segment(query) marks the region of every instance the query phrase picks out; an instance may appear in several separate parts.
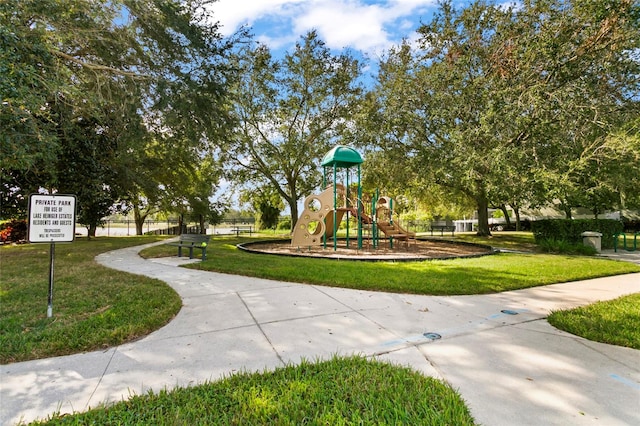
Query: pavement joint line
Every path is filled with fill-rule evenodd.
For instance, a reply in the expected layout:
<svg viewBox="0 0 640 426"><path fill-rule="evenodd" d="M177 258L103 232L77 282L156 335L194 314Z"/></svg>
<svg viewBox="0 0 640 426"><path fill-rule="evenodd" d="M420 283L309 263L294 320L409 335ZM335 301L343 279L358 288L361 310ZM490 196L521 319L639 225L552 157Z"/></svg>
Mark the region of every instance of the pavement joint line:
<svg viewBox="0 0 640 426"><path fill-rule="evenodd" d="M260 324L266 325L282 323L301 320L328 317L353 313L359 313L356 311L350 310L352 311L340 311L321 314L317 314L309 315L294 317L265 321L261 322Z"/></svg>
<svg viewBox="0 0 640 426"><path fill-rule="evenodd" d="M372 319L365 314L365 312L379 312L383 310L382 308L357 309L339 300L335 297L331 295L319 288L315 288L320 292L333 300L338 303L344 306L352 312L360 316L366 320L373 324L381 330L383 330L391 334L397 335L397 333L384 326L384 325ZM402 336L397 336L400 338Z"/></svg>
<svg viewBox="0 0 640 426"><path fill-rule="evenodd" d="M431 343L442 340L468 336L474 334L481 333L506 327L512 327L516 328L521 325L541 321L546 321L546 317L542 317L538 318L532 318L516 322L504 323L497 323L493 326L488 328L470 330L459 332L456 330L464 330L468 329L475 324L479 325L492 323L490 321L476 322L467 324L463 326L453 328L433 331L442 337L435 339L427 337L423 334L410 336L389 341L382 343L382 346L388 346L399 345L403 348L414 346L418 346Z"/></svg>
<svg viewBox="0 0 640 426"><path fill-rule="evenodd" d="M101 384L105 375L109 369L111 363L115 356L118 351L118 346L116 346L112 352L106 364L104 369L101 374L99 379L94 388L89 396L83 409L86 412L90 407L90 403Z"/></svg>
<svg viewBox="0 0 640 426"><path fill-rule="evenodd" d="M162 337L157 339L157 341L165 341L170 340L179 339L183 337L194 337L220 333L237 330L245 329L255 327L255 324L248 324L236 326L220 329L205 331L198 332L194 333L177 335L173 335ZM122 346L132 343L135 343L136 341L125 343ZM142 338L143 340L146 336Z"/></svg>
<svg viewBox="0 0 640 426"><path fill-rule="evenodd" d="M253 313L245 301L240 294L236 292L238 297L245 307L245 308L252 318L255 324L258 328L266 340L280 362L284 366L288 365L287 364L282 357L275 347L273 343L267 334L262 327L262 325L258 322Z"/></svg>
<svg viewBox="0 0 640 426"><path fill-rule="evenodd" d="M567 333L572 338L577 342L589 350L596 352L602 356L617 364L629 369L633 370L638 373L640 373L640 364L631 365L623 362L610 356L605 352L599 349L598 345L594 345L591 343L596 343L600 344L602 343L590 341L586 339L579 336L574 335Z"/></svg>

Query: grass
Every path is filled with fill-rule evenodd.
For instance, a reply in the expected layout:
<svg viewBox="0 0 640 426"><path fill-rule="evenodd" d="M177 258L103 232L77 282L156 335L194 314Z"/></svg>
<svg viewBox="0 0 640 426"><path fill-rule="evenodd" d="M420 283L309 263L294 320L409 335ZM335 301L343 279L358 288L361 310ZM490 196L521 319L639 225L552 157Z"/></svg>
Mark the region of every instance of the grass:
<svg viewBox="0 0 640 426"><path fill-rule="evenodd" d="M125 424L183 425L194 424L243 425L298 425L302 424L325 425L395 424L412 425L474 425L474 421L460 396L446 384L409 369L359 357L335 358L321 362L303 362L296 366L287 366L271 372L237 374L220 381L192 387L134 397L107 408L100 408L71 416L55 416L45 423L50 425Z"/></svg>
<svg viewBox="0 0 640 426"><path fill-rule="evenodd" d="M482 237L478 236L474 233L457 233L455 237L456 240L482 244L490 245L496 248L510 250L528 252L534 252L538 250L533 234L530 232L493 232L493 235L489 237Z"/></svg>
<svg viewBox="0 0 640 426"><path fill-rule="evenodd" d="M445 384L406 368L356 357L288 366L272 372L238 374L216 382L133 397L117 404L71 415L53 415L46 424L430 424L474 424L467 408L457 393ZM115 271L97 265L93 259L97 254L114 249L156 241L155 237L120 237L78 241L56 246L56 271L53 318L46 318L48 279L48 245L1 246L0 321L0 360L4 363L79 352L120 344L146 334L167 322L181 307L180 299L168 286L156 280ZM241 252L234 245L247 238L214 237L209 246L209 260L198 264L203 269L269 278L364 289L426 294L472 294L502 291L559 282L640 271L637 265L587 257L522 254L505 254L473 259L400 263L339 262L323 259L298 259ZM637 348L640 294L597 305L595 312L576 310L554 313L555 317L574 326L584 325L589 332L603 328L608 342ZM511 234L507 236L496 235L489 240L465 235L460 238L515 250L531 250L532 236ZM145 256L175 256L177 248L164 245L144 250ZM610 339L618 331L625 336L623 340ZM601 339L596 332L584 337Z"/></svg>
<svg viewBox="0 0 640 426"><path fill-rule="evenodd" d="M90 240L83 238L69 244L55 244L53 308L53 317L47 318L49 279L49 244L4 245L0 247L0 363L8 363L88 351L121 344L145 335L167 323L181 309L181 299L169 286L158 280L112 270L97 264L94 259L99 253L160 240L153 237L124 237L116 238L101 237Z"/></svg>
<svg viewBox="0 0 640 426"><path fill-rule="evenodd" d="M590 340L621 346L640 349L640 294L633 294L613 300L598 302L590 305L573 309L553 312L547 319L555 327Z"/></svg>
<svg viewBox="0 0 640 426"><path fill-rule="evenodd" d="M486 294L544 285L640 271L640 265L591 257L536 254L500 254L478 258L408 262L353 262L311 258L296 258L262 254L245 253L235 248L237 243L265 238L238 238L228 237L213 238L209 244L207 261L190 265L192 268L292 282L297 282L365 290L418 294L441 295ZM142 255L147 257L176 255L175 247L158 246L143 250Z"/></svg>

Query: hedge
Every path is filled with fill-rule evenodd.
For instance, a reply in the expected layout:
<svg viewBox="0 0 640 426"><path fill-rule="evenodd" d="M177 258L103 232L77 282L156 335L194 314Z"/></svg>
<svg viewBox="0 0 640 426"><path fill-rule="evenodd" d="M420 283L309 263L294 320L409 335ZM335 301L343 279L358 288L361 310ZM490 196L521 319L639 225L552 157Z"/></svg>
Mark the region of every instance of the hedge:
<svg viewBox="0 0 640 426"><path fill-rule="evenodd" d="M583 239L582 232L591 231L603 233L601 245L603 249L612 249L614 242L613 235L617 233L623 232L623 225L621 221L608 219L551 219L547 220L539 220L531 222L534 237L537 244L544 240L560 240L575 244L581 244Z"/></svg>

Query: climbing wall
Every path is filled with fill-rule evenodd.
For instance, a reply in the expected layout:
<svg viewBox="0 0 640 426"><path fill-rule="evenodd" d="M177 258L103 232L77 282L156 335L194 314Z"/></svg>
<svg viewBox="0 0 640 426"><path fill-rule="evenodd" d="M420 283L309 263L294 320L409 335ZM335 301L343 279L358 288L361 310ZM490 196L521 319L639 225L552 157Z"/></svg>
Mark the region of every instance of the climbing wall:
<svg viewBox="0 0 640 426"><path fill-rule="evenodd" d="M314 246L323 244L323 236L328 232L332 236L333 228L334 194L334 187L331 185L318 195L311 195L307 197L304 202L304 209L293 230L291 242L292 246ZM339 199L344 199L345 195L345 187L341 184L336 185L337 194ZM342 215L336 220L339 222Z"/></svg>

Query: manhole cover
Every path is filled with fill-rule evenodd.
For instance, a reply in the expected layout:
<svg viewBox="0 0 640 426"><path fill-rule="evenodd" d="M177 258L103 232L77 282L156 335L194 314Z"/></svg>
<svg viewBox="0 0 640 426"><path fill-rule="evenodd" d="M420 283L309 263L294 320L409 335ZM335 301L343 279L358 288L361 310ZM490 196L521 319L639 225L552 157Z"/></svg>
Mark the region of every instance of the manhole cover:
<svg viewBox="0 0 640 426"><path fill-rule="evenodd" d="M423 336L431 340L436 340L441 339L441 335L437 333L433 332L427 332L423 334Z"/></svg>

